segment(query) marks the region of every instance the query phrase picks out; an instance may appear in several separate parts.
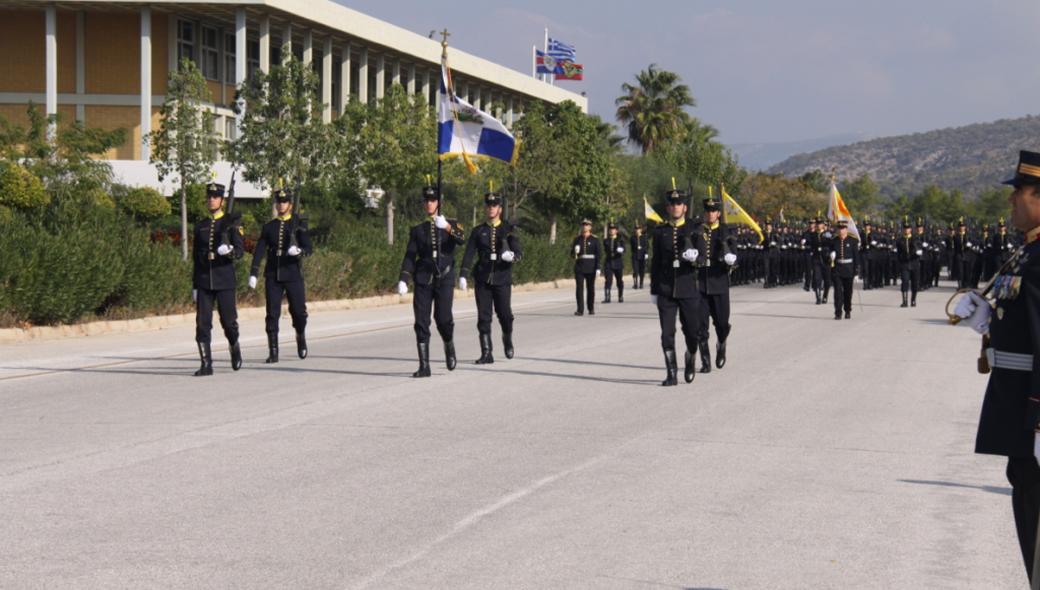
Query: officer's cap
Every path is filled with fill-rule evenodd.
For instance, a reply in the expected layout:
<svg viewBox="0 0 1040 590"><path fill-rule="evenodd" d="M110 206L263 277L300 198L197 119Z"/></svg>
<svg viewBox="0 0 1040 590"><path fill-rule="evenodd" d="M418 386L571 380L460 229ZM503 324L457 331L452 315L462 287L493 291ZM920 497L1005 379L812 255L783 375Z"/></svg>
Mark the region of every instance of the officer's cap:
<svg viewBox="0 0 1040 590"><path fill-rule="evenodd" d="M685 192L675 189L665 191L665 202L668 204L687 204L687 196Z"/></svg>
<svg viewBox="0 0 1040 590"><path fill-rule="evenodd" d="M721 208L721 203L713 197L709 196L709 197L703 200L703 206L705 211L719 211Z"/></svg>
<svg viewBox="0 0 1040 590"><path fill-rule="evenodd" d="M493 192L489 192L484 195L484 202L486 206L495 206L493 205L501 206L502 202L501 196L498 194Z"/></svg>
<svg viewBox="0 0 1040 590"><path fill-rule="evenodd" d="M919 228L924 228L925 226L924 222L922 218L918 217L916 223L916 227Z"/></svg>
<svg viewBox="0 0 1040 590"><path fill-rule="evenodd" d="M587 225L591 226L592 225L592 221L590 219L586 218L581 221L581 225Z"/></svg>
<svg viewBox="0 0 1040 590"><path fill-rule="evenodd" d="M838 220L836 223L836 227L839 229L844 229L848 227L848 222L845 220Z"/></svg>
<svg viewBox="0 0 1040 590"><path fill-rule="evenodd" d="M225 194L225 186L221 184L213 182L206 185L206 196L218 196L223 198Z"/></svg>
<svg viewBox="0 0 1040 590"><path fill-rule="evenodd" d="M613 229L618 229L618 227L615 222L612 221L608 223L608 230Z"/></svg>
<svg viewBox="0 0 1040 590"><path fill-rule="evenodd" d="M1015 176L1003 182L1003 184L1017 187L1024 185L1040 185L1040 153L1026 150L1021 150L1019 156L1019 161L1016 171Z"/></svg>
<svg viewBox="0 0 1040 590"><path fill-rule="evenodd" d="M290 202L291 198L288 192L282 189L275 189L272 193L272 198L277 202Z"/></svg>
<svg viewBox="0 0 1040 590"><path fill-rule="evenodd" d="M422 196L425 201L430 201L437 200L437 193L436 189L432 186L429 185L422 188Z"/></svg>

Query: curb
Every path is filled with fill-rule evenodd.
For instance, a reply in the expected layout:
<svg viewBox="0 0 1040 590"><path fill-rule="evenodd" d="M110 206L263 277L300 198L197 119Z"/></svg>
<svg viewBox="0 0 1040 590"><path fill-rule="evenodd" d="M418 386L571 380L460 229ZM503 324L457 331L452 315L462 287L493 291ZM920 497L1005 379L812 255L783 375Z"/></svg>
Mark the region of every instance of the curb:
<svg viewBox="0 0 1040 590"><path fill-rule="evenodd" d="M17 328L0 329L0 344L13 344L34 341L56 340L83 337L162 330L195 323L195 313L156 316L127 320L98 321L72 325L31 327L27 329ZM377 308L410 303L412 299L411 294L403 296L394 294L360 298L307 302L308 311L334 311ZM555 289L560 287L562 280L514 285L513 292L525 292ZM267 310L263 307L247 307L238 309L238 319L260 319L265 317ZM456 289L457 294L468 298L469 294ZM288 308L283 304L283 313Z"/></svg>

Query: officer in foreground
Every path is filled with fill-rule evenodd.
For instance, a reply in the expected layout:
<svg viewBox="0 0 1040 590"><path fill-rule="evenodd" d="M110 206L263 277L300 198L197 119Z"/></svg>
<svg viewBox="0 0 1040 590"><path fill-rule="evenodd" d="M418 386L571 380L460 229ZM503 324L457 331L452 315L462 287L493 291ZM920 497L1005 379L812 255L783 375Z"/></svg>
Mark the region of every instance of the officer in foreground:
<svg viewBox="0 0 1040 590"><path fill-rule="evenodd" d="M598 238L591 233L592 221L584 218L581 225L581 233L572 241L572 246L574 258L575 289L577 308L574 315L579 316L584 315L586 303L589 315L594 315L595 289L595 280L599 270L598 266L601 253L601 244Z"/></svg>
<svg viewBox="0 0 1040 590"><path fill-rule="evenodd" d="M1015 176L1004 183L1015 187L1009 199L1011 206L1011 225L1025 234L1025 245L1016 251L998 271L992 284L981 292L971 291L960 298L954 313L961 323L984 335L985 360L980 359L980 371L990 373L982 407L975 448L976 453L1008 456L1007 477L1012 487L1012 504L1019 542L1027 573L1035 588L1038 574L1034 560L1040 505L1040 467L1037 462L1040 414L1040 240L1040 153L1022 150Z"/></svg>

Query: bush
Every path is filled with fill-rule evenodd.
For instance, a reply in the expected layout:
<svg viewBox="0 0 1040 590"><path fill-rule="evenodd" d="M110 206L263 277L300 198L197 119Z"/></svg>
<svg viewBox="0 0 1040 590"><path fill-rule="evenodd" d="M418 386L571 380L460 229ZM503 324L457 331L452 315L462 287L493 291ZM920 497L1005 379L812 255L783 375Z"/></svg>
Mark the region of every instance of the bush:
<svg viewBox="0 0 1040 590"><path fill-rule="evenodd" d="M156 190L149 188L134 188L119 197L118 203L120 210L141 221L153 221L170 214L172 209L169 201Z"/></svg>
<svg viewBox="0 0 1040 590"><path fill-rule="evenodd" d="M36 209L48 205L51 201L51 195L46 192L43 182L37 177L23 167L9 161L0 161L0 204L19 209Z"/></svg>

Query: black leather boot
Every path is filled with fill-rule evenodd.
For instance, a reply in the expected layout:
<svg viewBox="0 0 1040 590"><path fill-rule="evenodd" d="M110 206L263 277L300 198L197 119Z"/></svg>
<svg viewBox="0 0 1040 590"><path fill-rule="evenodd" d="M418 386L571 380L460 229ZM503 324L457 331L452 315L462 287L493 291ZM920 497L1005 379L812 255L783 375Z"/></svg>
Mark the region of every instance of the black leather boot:
<svg viewBox="0 0 1040 590"><path fill-rule="evenodd" d="M429 342L417 342L417 347L419 362L419 367L417 371L413 373L412 377L416 378L427 377L431 376L429 361Z"/></svg>
<svg viewBox="0 0 1040 590"><path fill-rule="evenodd" d="M233 371L237 371L241 368L243 361L239 342L230 343L231 364Z"/></svg>
<svg viewBox="0 0 1040 590"><path fill-rule="evenodd" d="M904 308L908 307L908 295L905 291L903 292L902 293L902 303L900 307Z"/></svg>
<svg viewBox="0 0 1040 590"><path fill-rule="evenodd" d="M721 369L726 365L726 344L732 327L731 325L727 325L724 331L719 334L716 349L716 355L715 364L716 368Z"/></svg>
<svg viewBox="0 0 1040 590"><path fill-rule="evenodd" d="M701 360L701 366L700 373L711 373L711 358L709 346L707 339L702 341L698 342L698 346Z"/></svg>
<svg viewBox="0 0 1040 590"><path fill-rule="evenodd" d="M449 371L453 371L457 365L457 359L453 341L445 341L444 346L446 366Z"/></svg>
<svg viewBox="0 0 1040 590"><path fill-rule="evenodd" d="M307 345L304 332L299 330L296 334L297 351L300 359L304 359L307 357L308 353Z"/></svg>
<svg viewBox="0 0 1040 590"><path fill-rule="evenodd" d="M269 355L265 361L266 364L271 364L278 363L279 359L278 338L278 334L267 334L268 341Z"/></svg>
<svg viewBox="0 0 1040 590"><path fill-rule="evenodd" d="M479 333L479 339L481 351L481 356L474 364L492 364L494 361L492 354L492 343L491 334Z"/></svg>
<svg viewBox="0 0 1040 590"><path fill-rule="evenodd" d="M619 285L618 288L618 300L619 304L624 302L623 293L623 287Z"/></svg>
<svg viewBox="0 0 1040 590"><path fill-rule="evenodd" d="M674 349L665 349L664 353L666 368L666 379L660 383L663 386L675 386L678 384L677 377L677 363L676 354Z"/></svg>
<svg viewBox="0 0 1040 590"><path fill-rule="evenodd" d="M508 360L514 358L514 347L512 339L512 332L503 332L502 335L503 348L505 356Z"/></svg>
<svg viewBox="0 0 1040 590"><path fill-rule="evenodd" d="M601 303L602 303L606 304L611 303L611 289L606 287L605 292L605 297Z"/></svg>
<svg viewBox="0 0 1040 590"><path fill-rule="evenodd" d="M201 361L201 366L194 374L194 376L208 376L213 375L213 371L211 349L210 343L206 342L198 342L197 344Z"/></svg>
<svg viewBox="0 0 1040 590"><path fill-rule="evenodd" d="M818 305L822 304L823 300L822 300L820 291L818 290L819 289L815 290L815 304Z"/></svg>
<svg viewBox="0 0 1040 590"><path fill-rule="evenodd" d="M686 383L693 383L696 373L693 353L689 350L686 350L684 357L684 379Z"/></svg>
<svg viewBox="0 0 1040 590"><path fill-rule="evenodd" d="M911 307L916 307L916 298L917 294L918 293L914 292L911 297Z"/></svg>

